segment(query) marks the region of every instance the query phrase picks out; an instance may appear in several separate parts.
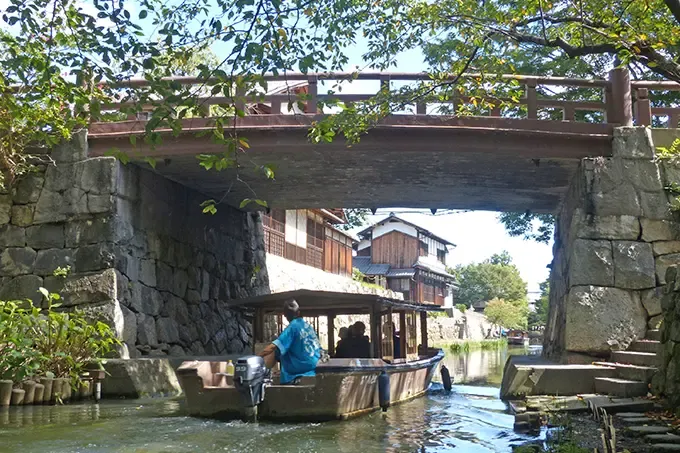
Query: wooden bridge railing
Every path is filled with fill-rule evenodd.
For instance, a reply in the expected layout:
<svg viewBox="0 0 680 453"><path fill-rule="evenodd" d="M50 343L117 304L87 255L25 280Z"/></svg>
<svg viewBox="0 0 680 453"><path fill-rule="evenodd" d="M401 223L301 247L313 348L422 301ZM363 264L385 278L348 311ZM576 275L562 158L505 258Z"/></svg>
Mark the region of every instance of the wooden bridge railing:
<svg viewBox="0 0 680 453"><path fill-rule="evenodd" d="M634 124L647 126L652 125L654 117L668 117L668 121L665 123L667 127L674 128L678 127L680 120L680 106L652 106L649 96L651 91L666 92L680 91L680 84L673 82L649 81L631 81Z"/></svg>
<svg viewBox="0 0 680 453"><path fill-rule="evenodd" d="M615 125L651 125L654 117L668 116L667 127L677 127L680 116L680 106L652 107L649 98L650 91L680 91L680 84L673 82L631 81L629 72L625 69L615 69L610 71L608 79L584 79L514 75L493 76L488 84L512 81L522 89L522 96L518 98L455 94L443 100L433 96L419 98L410 104L415 107L415 113L421 115L431 113L433 105L452 104L454 109L462 104L484 103L488 116L554 120L570 122L578 121L577 112L599 113L589 118L589 122L597 122ZM330 82L378 81L382 90L391 88L391 84L419 82L428 84L432 79L425 73L365 73L302 74L298 73L264 77L265 81L285 83L278 91L263 93L239 91L232 96L210 96L210 88L217 80L188 77L175 77L167 79L181 87L198 87L196 98L203 111L208 113L210 105L225 106L235 106L249 113L266 114L282 114L292 109L282 109L283 105L298 105L303 98L303 109L301 113L312 114L323 113L323 106L335 101L349 105L371 99L375 94L353 94L340 92L329 94L319 92L319 83ZM597 92L593 100L577 100L559 99L559 95L572 88L589 89ZM150 85L148 81L139 78L115 84L115 88L143 88ZM118 103L104 105L101 110L115 111L135 103L124 99ZM480 74L464 74L460 80L484 80ZM561 118L543 113L547 109L561 111ZM545 90L554 89L552 97L543 95L539 87ZM150 110L154 107L148 104L142 110ZM127 118L132 119L141 117L137 115Z"/></svg>

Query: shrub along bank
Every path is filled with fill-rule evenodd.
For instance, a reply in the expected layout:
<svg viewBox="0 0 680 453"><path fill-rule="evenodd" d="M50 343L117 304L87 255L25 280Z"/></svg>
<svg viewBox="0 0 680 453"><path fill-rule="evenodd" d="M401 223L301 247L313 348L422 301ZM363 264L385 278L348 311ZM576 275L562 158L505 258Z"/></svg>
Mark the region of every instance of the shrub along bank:
<svg viewBox="0 0 680 453"><path fill-rule="evenodd" d="M76 310L68 312L60 310L59 295L40 288L43 298L43 309L35 306L29 301L0 301L0 390L5 396L7 387L18 389L32 389L36 382L47 379L65 383L68 388L56 387L52 400L60 398L59 393L66 393L73 389L78 390L82 383L81 378L86 371L95 367L101 368L101 358L107 355L119 343L110 327L102 322L89 320L81 311ZM0 405L8 405L7 401L0 398Z"/></svg>

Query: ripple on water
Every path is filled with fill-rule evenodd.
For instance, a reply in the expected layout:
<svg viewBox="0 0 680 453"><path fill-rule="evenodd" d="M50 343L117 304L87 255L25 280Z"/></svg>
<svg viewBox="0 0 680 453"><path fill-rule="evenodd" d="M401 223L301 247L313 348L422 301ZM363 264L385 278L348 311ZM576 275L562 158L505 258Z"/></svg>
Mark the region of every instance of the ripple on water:
<svg viewBox="0 0 680 453"><path fill-rule="evenodd" d="M514 418L507 413L496 386L454 385L452 393L445 392L439 384L434 384L427 396L389 409L386 413L378 412L345 422L284 424L270 423L245 424L239 421L225 422L186 417L181 400L170 399L139 401L106 401L99 404L77 404L59 407L33 406L0 409L0 452L43 453L192 453L197 452L282 453L286 452L305 453L341 453L464 452L468 453L509 452L514 445L537 438L515 434L512 429ZM475 357L469 353L465 361L458 357L448 366L458 375L477 376L469 365ZM505 361L488 353L480 363L492 363L497 369Z"/></svg>
<svg viewBox="0 0 680 453"><path fill-rule="evenodd" d="M90 453L223 452L262 453L287 452L311 453L340 452L449 452L509 452L512 445L531 438L515 435L512 431L513 417L500 410L501 401L486 389L454 385L454 391L448 394L435 390L433 394L389 409L386 413L375 413L345 422L285 424L267 423L246 424L239 421L223 422L193 418L184 415L181 403L174 400L162 400L139 402L104 402L98 405L74 405L59 407L10 408L5 417L0 417L0 452L61 453L86 452Z"/></svg>

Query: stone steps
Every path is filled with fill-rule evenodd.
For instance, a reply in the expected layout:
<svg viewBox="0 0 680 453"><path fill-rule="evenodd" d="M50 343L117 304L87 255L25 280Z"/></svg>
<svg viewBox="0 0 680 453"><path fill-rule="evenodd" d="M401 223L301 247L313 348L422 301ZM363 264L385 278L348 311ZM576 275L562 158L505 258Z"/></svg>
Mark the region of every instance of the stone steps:
<svg viewBox="0 0 680 453"><path fill-rule="evenodd" d="M645 338L649 340L658 341L662 340L661 339L661 334L660 330L656 329L651 329L653 330L648 330Z"/></svg>
<svg viewBox="0 0 680 453"><path fill-rule="evenodd" d="M650 426L637 426L627 427L626 431L634 436L640 437L644 437L651 434L666 434L671 432L671 428L663 426L656 426L652 425Z"/></svg>
<svg viewBox="0 0 680 453"><path fill-rule="evenodd" d="M659 365L659 358L656 353L652 353L631 351L613 351L611 354L611 360L618 363L629 364L640 366L654 367Z"/></svg>
<svg viewBox="0 0 680 453"><path fill-rule="evenodd" d="M661 345L660 341L652 340L639 340L632 342L628 349L630 351L642 352L655 353L661 352Z"/></svg>
<svg viewBox="0 0 680 453"><path fill-rule="evenodd" d="M652 443L673 444L680 444L680 436L670 433L665 434L652 434L645 436L645 440Z"/></svg>
<svg viewBox="0 0 680 453"><path fill-rule="evenodd" d="M652 445L651 450L652 453L676 452L680 452L680 445L678 444L665 444L659 443L661 444L656 444Z"/></svg>
<svg viewBox="0 0 680 453"><path fill-rule="evenodd" d="M631 398L629 397L644 396L648 394L648 383L641 381L637 381L615 378L595 378L595 388L597 393L600 394L610 395Z"/></svg>
<svg viewBox="0 0 680 453"><path fill-rule="evenodd" d="M619 398L607 396L596 396L598 397L593 397L588 400L588 408L594 413L598 413L599 409L603 409L607 411L608 414L629 413L643 413L654 409L654 403L648 399L632 398Z"/></svg>
<svg viewBox="0 0 680 453"><path fill-rule="evenodd" d="M596 362L593 364L616 369L616 374L618 378L636 381L650 382L653 376L658 370L656 367L640 366L623 363L603 362Z"/></svg>

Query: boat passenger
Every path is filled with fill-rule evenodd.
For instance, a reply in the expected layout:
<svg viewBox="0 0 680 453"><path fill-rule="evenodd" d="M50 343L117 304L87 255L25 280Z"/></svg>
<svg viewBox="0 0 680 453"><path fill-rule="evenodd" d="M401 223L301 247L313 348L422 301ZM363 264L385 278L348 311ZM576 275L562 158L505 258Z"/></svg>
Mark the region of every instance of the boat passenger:
<svg viewBox="0 0 680 453"><path fill-rule="evenodd" d="M289 323L280 336L264 349L259 355L265 358L265 362L269 364L272 360L267 360L267 356L274 354L276 361L281 362L281 372L280 381L281 385L298 383L300 376L315 376L315 370L321 355L321 347L315 331L312 326L301 317L298 303L293 299L288 299L284 304L283 313Z"/></svg>
<svg viewBox="0 0 680 453"><path fill-rule="evenodd" d="M351 357L356 358L370 358L371 352L370 340L365 334L366 327L364 323L358 320L350 329L351 335Z"/></svg>
<svg viewBox="0 0 680 453"><path fill-rule="evenodd" d="M349 335L350 333L348 327L341 327L339 330L338 335L340 339L337 344L335 350L335 358L350 358L350 353L349 349L350 345Z"/></svg>

